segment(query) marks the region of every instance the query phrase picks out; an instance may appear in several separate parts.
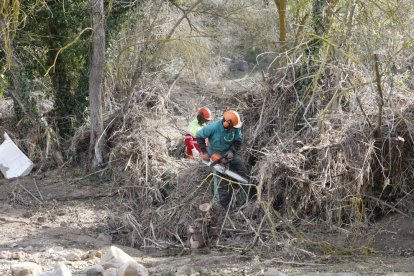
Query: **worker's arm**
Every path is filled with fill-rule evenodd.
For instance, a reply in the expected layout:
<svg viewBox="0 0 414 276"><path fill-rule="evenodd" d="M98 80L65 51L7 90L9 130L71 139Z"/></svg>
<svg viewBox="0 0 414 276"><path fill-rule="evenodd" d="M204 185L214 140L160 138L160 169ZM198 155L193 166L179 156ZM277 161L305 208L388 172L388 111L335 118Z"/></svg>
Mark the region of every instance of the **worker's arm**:
<svg viewBox="0 0 414 276"><path fill-rule="evenodd" d="M196 133L197 142L201 149L202 153L206 154L207 152L206 138L209 138L212 134L214 130L214 129L211 125L207 125L201 129Z"/></svg>
<svg viewBox="0 0 414 276"><path fill-rule="evenodd" d="M186 133L188 134L185 134L185 138L184 140L186 147L190 150L191 150L196 147L193 144L193 137L190 133Z"/></svg>
<svg viewBox="0 0 414 276"><path fill-rule="evenodd" d="M204 138L201 138L197 137L197 143L199 146L202 152L203 153L207 153L207 146Z"/></svg>
<svg viewBox="0 0 414 276"><path fill-rule="evenodd" d="M237 129L235 133L235 137L230 148L230 152L231 150L233 154L237 153L240 149L242 145L243 140L243 136L240 129Z"/></svg>

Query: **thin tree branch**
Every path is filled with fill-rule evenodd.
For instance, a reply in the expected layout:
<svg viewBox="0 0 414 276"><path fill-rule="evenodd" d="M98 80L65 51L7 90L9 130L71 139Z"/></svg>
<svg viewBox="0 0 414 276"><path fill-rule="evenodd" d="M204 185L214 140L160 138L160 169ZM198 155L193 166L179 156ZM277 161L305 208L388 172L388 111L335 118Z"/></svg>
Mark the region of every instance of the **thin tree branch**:
<svg viewBox="0 0 414 276"><path fill-rule="evenodd" d="M199 5L203 0L199 0L195 2L188 10L182 12L184 12L183 16L176 22L176 23L167 35L166 38L168 41L171 38L174 33L176 29L181 23L184 19L188 19L187 15L192 12L195 8L195 7Z"/></svg>

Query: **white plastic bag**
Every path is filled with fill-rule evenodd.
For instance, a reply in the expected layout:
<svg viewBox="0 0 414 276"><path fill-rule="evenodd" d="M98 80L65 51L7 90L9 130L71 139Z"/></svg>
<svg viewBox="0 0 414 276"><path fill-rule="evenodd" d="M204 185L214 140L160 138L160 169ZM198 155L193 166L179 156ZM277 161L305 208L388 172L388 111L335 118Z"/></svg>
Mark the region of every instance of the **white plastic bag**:
<svg viewBox="0 0 414 276"><path fill-rule="evenodd" d="M0 146L0 169L5 178L8 179L23 176L25 176L29 174L33 167L33 163L16 145L11 139L5 131L4 136L5 140Z"/></svg>

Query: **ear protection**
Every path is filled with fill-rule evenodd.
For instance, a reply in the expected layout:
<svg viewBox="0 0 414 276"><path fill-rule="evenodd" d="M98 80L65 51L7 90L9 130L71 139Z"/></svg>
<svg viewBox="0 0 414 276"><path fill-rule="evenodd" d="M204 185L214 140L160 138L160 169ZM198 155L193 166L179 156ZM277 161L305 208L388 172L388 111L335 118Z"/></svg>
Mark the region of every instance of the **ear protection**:
<svg viewBox="0 0 414 276"><path fill-rule="evenodd" d="M197 116L198 123L199 122L203 122L204 119L201 113L200 112Z"/></svg>
<svg viewBox="0 0 414 276"><path fill-rule="evenodd" d="M229 120L227 120L223 119L223 127L227 129L228 128L234 127L233 126L233 124L231 119Z"/></svg>
<svg viewBox="0 0 414 276"><path fill-rule="evenodd" d="M203 113L199 113L196 118L198 119L196 120L200 123L198 124L206 124L204 123L208 122L208 120L206 120L202 114Z"/></svg>

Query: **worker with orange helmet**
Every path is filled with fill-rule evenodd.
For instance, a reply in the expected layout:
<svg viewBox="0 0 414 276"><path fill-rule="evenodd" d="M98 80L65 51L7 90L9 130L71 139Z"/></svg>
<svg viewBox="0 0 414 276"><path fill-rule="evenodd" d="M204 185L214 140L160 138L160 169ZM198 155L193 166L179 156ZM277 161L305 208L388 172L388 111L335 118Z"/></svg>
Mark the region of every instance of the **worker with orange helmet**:
<svg viewBox="0 0 414 276"><path fill-rule="evenodd" d="M185 134L186 155L190 158L198 158L199 154L200 154L201 150L198 144L197 145L196 133L205 125L212 119L212 114L210 110L206 107L203 107L198 110L196 118L195 118L189 123L188 128L188 133Z"/></svg>
<svg viewBox="0 0 414 276"><path fill-rule="evenodd" d="M204 160L208 160L214 154L218 154L224 157L223 160L228 165L230 170L247 179L247 171L238 154L243 142L243 136L241 130L242 122L239 113L233 110L227 110L224 114L222 119L206 126L199 130L196 135L198 144L201 150L201 158ZM218 200L221 205L226 208L230 202L231 198L231 188L230 190L225 183L218 188ZM208 139L209 144L207 148L205 140Z"/></svg>

